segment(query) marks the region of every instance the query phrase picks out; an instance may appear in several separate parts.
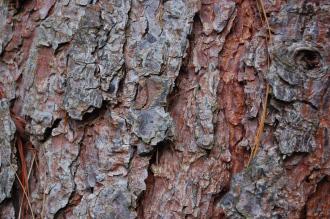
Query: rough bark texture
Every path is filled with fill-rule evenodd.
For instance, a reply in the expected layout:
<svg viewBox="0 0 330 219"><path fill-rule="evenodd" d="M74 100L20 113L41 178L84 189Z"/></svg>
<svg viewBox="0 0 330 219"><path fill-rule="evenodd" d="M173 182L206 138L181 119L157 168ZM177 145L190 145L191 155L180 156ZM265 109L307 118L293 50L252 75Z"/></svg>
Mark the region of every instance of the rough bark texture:
<svg viewBox="0 0 330 219"><path fill-rule="evenodd" d="M0 0L0 218L241 218L330 218L330 147L329 143L330 113L329 69L330 57L330 3L326 0L301 1L295 0L83 0ZM266 84L270 85L265 124L258 153L248 166L248 161L262 113L262 105L265 100ZM269 37L265 16L269 23L271 32Z"/></svg>

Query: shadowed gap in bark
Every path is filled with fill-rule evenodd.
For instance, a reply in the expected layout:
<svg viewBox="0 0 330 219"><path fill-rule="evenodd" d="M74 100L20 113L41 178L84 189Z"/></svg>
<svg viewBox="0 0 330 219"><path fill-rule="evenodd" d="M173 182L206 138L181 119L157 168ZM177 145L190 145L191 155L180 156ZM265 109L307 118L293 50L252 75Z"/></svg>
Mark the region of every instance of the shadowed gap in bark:
<svg viewBox="0 0 330 219"><path fill-rule="evenodd" d="M149 161L148 172L148 176L146 180L145 179L146 186L146 190L142 192L137 201L137 218L141 219L145 218L144 213L144 206L149 204L147 202L152 200L147 200L145 199L148 194L148 193L153 194L155 189L157 189L154 184L157 176L155 176L152 170L152 165L161 165L159 161L162 155L166 151L171 150L174 154L174 150L171 142L167 140L166 140L157 144L151 153L151 157Z"/></svg>

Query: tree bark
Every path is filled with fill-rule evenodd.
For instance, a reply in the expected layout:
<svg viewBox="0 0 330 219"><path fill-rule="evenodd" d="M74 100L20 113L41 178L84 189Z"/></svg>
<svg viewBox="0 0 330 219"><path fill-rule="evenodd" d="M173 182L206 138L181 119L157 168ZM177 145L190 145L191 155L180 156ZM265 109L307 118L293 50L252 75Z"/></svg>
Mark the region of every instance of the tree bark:
<svg viewBox="0 0 330 219"><path fill-rule="evenodd" d="M301 1L297 0L145 0L1 0L0 8L0 218L246 218L330 218L330 148L329 144L330 112L329 70L330 56L330 3L326 0Z"/></svg>

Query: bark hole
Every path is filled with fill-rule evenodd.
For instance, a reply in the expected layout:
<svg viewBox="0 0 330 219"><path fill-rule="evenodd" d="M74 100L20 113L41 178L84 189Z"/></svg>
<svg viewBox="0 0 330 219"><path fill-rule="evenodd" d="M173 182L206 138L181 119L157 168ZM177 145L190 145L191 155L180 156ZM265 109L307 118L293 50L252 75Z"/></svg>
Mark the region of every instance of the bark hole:
<svg viewBox="0 0 330 219"><path fill-rule="evenodd" d="M60 123L60 121L63 119L58 118L60 119L56 119L51 127L47 127L44 133L43 139L42 142L48 141L46 140L50 138L48 137L50 137L53 130L54 129L58 127Z"/></svg>
<svg viewBox="0 0 330 219"><path fill-rule="evenodd" d="M307 49L301 49L296 53L295 58L296 64L303 67L303 68L307 70L311 70L315 69L320 68L321 64L321 58L320 54L316 51L311 50Z"/></svg>

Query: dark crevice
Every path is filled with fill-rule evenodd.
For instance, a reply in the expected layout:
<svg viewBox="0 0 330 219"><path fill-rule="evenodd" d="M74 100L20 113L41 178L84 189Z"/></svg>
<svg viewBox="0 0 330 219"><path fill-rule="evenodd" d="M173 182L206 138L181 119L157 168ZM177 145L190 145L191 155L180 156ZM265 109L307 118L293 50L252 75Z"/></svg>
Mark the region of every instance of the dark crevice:
<svg viewBox="0 0 330 219"><path fill-rule="evenodd" d="M120 77L119 78L118 89L117 87L116 93L117 99L120 100L120 98L119 98L121 94L123 94L125 82L125 79L127 75L127 68L125 64L123 64L121 70L123 75ZM115 106L121 103L119 101Z"/></svg>
<svg viewBox="0 0 330 219"><path fill-rule="evenodd" d="M45 130L43 137L44 138L40 141L43 142L44 142L48 140L51 135L51 134L53 130L54 129L58 127L62 119L60 118L59 118L54 121L52 126L51 127L47 127Z"/></svg>
<svg viewBox="0 0 330 219"><path fill-rule="evenodd" d="M102 106L99 108L95 108L92 112L88 112L84 114L80 122L79 120L78 123L87 124L88 124L95 120L101 116L104 115L107 109L107 101L103 101Z"/></svg>
<svg viewBox="0 0 330 219"><path fill-rule="evenodd" d="M70 42L62 42L64 43L60 43L56 46L58 47L54 50L54 55L56 55L62 52L63 51L67 50L70 46Z"/></svg>
<svg viewBox="0 0 330 219"><path fill-rule="evenodd" d="M9 7L11 7L15 9L16 9L16 13L20 12L23 8L24 4L25 3L29 1L27 0L10 0L8 1L9 3Z"/></svg>
<svg viewBox="0 0 330 219"><path fill-rule="evenodd" d="M216 217L219 218L225 218L225 214L222 208L221 209L220 203L221 199L229 192L229 185L225 187L218 193L213 195L213 205L210 205L211 208L213 208L212 211L212 218Z"/></svg>
<svg viewBox="0 0 330 219"><path fill-rule="evenodd" d="M314 110L318 110L318 107L316 106L312 103L307 100L296 100L286 101L278 99L272 94L271 95L272 99L269 99L270 102L272 107L274 108L278 113L280 108L282 109L286 107L284 106L288 106L288 103L293 104L298 102L299 103L305 104L312 108Z"/></svg>
<svg viewBox="0 0 330 219"><path fill-rule="evenodd" d="M79 194L75 191L73 191L70 196L68 203L66 206L60 209L55 213L54 218L55 219L65 219L66 217L67 212L68 212L73 208L79 204L83 196Z"/></svg>
<svg viewBox="0 0 330 219"><path fill-rule="evenodd" d="M220 192L214 195L214 202L217 203L221 200L224 196L225 195L228 193L229 189L229 187L224 187Z"/></svg>
<svg viewBox="0 0 330 219"><path fill-rule="evenodd" d="M307 218L307 201L304 206L300 212L300 214L299 218Z"/></svg>
<svg viewBox="0 0 330 219"><path fill-rule="evenodd" d="M154 193L155 185L155 178L154 174L151 169L152 165L159 165L159 160L162 155L166 150L170 150L172 142L171 143L168 139L158 143L154 148L151 153L151 157L149 161L148 170L148 176L145 181L146 185L146 190L141 193L137 200L137 208L136 206L137 214L137 218L141 219L145 218L144 215L144 204L148 204L145 199L146 193Z"/></svg>
<svg viewBox="0 0 330 219"><path fill-rule="evenodd" d="M308 49L302 49L298 51L297 51L294 58L296 63L298 66L302 66L304 69L309 70L317 69L321 67L321 55L316 51Z"/></svg>
<svg viewBox="0 0 330 219"><path fill-rule="evenodd" d="M171 92L170 93L167 97L167 111L171 111L172 108L179 97L181 95L185 92L190 91L190 87L189 90L183 90L180 86L181 81L184 81L186 76L189 72L190 62L192 62L192 56L195 43L196 36L198 32L197 30L202 24L198 13L196 13L193 19L193 25L191 33L187 37L188 42L189 40L189 46L186 51L186 56L183 58L182 63L180 67L179 73L174 82L174 86Z"/></svg>
<svg viewBox="0 0 330 219"><path fill-rule="evenodd" d="M159 160L163 153L170 148L170 144L172 144L172 142L168 140L164 140L164 141L159 142L154 148L152 156L150 160L151 165L152 164L156 164L157 165L159 164Z"/></svg>
<svg viewBox="0 0 330 219"><path fill-rule="evenodd" d="M15 177L14 185L13 183L12 190L12 199L16 201L13 201L13 205L15 213L15 217L18 218L20 207L20 206L22 195L20 192L21 191L21 187L20 187L19 183Z"/></svg>

